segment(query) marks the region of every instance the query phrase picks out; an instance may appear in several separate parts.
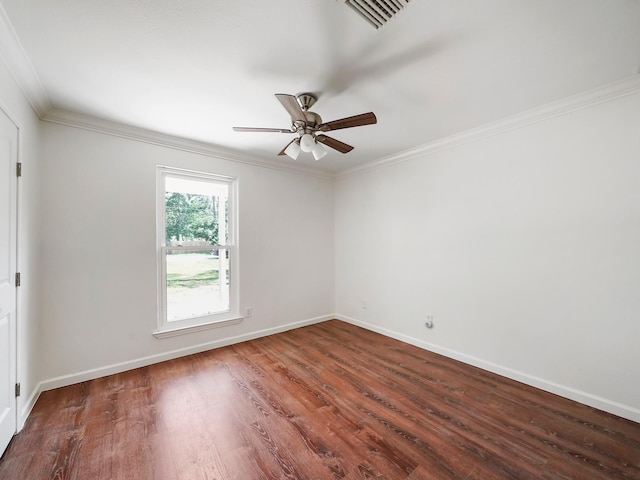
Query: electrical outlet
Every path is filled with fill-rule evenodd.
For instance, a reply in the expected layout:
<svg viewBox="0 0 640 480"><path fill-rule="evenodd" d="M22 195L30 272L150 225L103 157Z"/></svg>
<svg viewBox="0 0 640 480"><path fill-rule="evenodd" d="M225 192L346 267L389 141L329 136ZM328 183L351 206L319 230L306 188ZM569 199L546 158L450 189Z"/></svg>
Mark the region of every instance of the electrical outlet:
<svg viewBox="0 0 640 480"><path fill-rule="evenodd" d="M246 318L248 318L252 316L253 311L252 307L245 307L244 316Z"/></svg>
<svg viewBox="0 0 640 480"><path fill-rule="evenodd" d="M425 327L430 329L434 327L434 316L432 315L427 315L426 318L425 323Z"/></svg>
<svg viewBox="0 0 640 480"><path fill-rule="evenodd" d="M368 307L367 301L366 300L362 300L361 303L361 308L366 310Z"/></svg>

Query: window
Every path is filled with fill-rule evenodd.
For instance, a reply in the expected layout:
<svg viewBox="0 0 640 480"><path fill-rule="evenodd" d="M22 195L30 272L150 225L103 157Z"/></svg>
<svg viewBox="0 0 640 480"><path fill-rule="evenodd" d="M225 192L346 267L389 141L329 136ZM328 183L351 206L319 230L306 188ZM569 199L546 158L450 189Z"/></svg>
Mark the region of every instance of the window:
<svg viewBox="0 0 640 480"><path fill-rule="evenodd" d="M235 225L236 206L235 195L236 179L211 174L187 171L166 167L158 167L158 226L159 316L157 336L162 337L239 322L238 305L237 251Z"/></svg>

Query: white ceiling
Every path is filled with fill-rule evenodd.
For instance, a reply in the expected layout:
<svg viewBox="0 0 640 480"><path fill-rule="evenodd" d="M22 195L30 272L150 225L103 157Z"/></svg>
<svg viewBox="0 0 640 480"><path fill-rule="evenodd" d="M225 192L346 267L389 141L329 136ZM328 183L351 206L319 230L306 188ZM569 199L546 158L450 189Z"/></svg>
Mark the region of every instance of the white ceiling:
<svg viewBox="0 0 640 480"><path fill-rule="evenodd" d="M345 170L639 73L640 59L640 0L414 0L385 27L377 31L339 0L0 0L7 16L42 85L48 101L56 109L74 112L209 144L288 165L294 160L275 156L293 136L279 133L233 133L232 126L290 128L289 116L272 94L312 91L321 97L313 109L327 121L370 111L377 115L379 124L333 132L329 135L356 147L346 155L333 151L317 163L308 153L294 162L329 172Z"/></svg>

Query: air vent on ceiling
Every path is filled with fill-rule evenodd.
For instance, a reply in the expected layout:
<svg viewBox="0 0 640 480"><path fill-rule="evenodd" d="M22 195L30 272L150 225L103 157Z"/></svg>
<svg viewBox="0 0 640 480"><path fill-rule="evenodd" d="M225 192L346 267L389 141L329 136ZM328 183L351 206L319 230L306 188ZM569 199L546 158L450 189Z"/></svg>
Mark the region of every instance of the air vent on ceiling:
<svg viewBox="0 0 640 480"><path fill-rule="evenodd" d="M376 28L382 27L407 5L408 5L410 0L345 0L349 6L372 25Z"/></svg>

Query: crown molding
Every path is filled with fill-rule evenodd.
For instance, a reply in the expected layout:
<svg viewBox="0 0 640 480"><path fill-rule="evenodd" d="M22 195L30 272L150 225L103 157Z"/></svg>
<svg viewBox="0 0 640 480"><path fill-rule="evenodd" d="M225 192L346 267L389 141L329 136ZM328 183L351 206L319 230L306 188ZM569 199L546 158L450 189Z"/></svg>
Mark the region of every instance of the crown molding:
<svg viewBox="0 0 640 480"><path fill-rule="evenodd" d="M2 4L0 2L0 58L11 73L33 109L38 117L45 115L52 107L51 101L42 84L22 45Z"/></svg>
<svg viewBox="0 0 640 480"><path fill-rule="evenodd" d="M77 128L94 132L178 150L228 161L293 173L308 175L323 178L334 178L333 174L300 166L283 165L282 163L251 155L240 153L234 150L221 148L208 143L190 140L137 127L127 125L87 115L53 108L40 118L42 121Z"/></svg>
<svg viewBox="0 0 640 480"><path fill-rule="evenodd" d="M640 92L640 74L635 74L615 82L490 123L439 139L405 151L385 157L336 173L321 171L297 165L285 165L278 162L201 142L189 140L80 114L55 109L24 49L0 0L0 59L8 68L36 114L41 120L97 132L235 162L324 178L335 178L424 157L440 151L504 133L629 95Z"/></svg>
<svg viewBox="0 0 640 480"><path fill-rule="evenodd" d="M334 176L340 177L425 157L440 151L456 147L490 137L498 135L580 110L611 101L630 95L640 93L640 74L635 74L617 81L538 107L474 128L433 141L423 145L340 172Z"/></svg>
<svg viewBox="0 0 640 480"><path fill-rule="evenodd" d="M20 41L5 9L0 0L0 61L4 63L40 120L83 129L119 137L220 159L288 172L324 178L334 178L334 174L297 165L285 165L279 162L245 154L232 150L223 149L204 142L193 141L109 121L86 115L55 109Z"/></svg>
<svg viewBox="0 0 640 480"><path fill-rule="evenodd" d="M294 173L303 174L324 178L336 178L425 157L437 152L508 132L610 101L640 92L640 74L635 74L615 82L554 102L462 132L386 157L341 172L333 173L315 170L307 167L287 165L236 151L217 147L207 143L189 140L82 114L55 109L49 109L47 113L39 117L45 121L102 133L220 159Z"/></svg>

